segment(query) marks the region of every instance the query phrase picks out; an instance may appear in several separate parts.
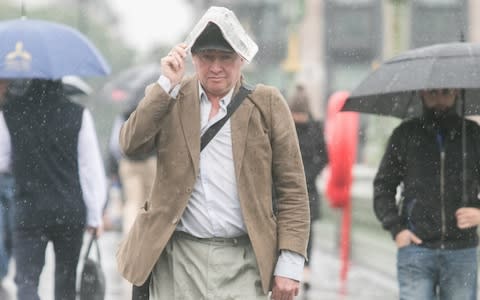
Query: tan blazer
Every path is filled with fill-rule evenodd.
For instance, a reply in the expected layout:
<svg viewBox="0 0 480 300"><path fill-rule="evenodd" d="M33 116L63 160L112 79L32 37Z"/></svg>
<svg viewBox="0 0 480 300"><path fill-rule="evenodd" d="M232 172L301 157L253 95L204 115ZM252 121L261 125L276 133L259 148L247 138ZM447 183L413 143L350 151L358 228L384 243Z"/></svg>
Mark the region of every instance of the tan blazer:
<svg viewBox="0 0 480 300"><path fill-rule="evenodd" d="M257 85L255 91L247 97L231 117L231 124L234 162L237 185L242 213L256 257L265 293L270 289L272 275L280 249L287 249L305 256L309 233L309 207L304 173L295 128L287 104L277 89L263 85ZM126 155L139 155L157 150L157 169L154 186L149 198L140 210L130 231L118 250L117 259L119 271L127 280L138 286L145 282L175 229L187 204L199 171L200 145L200 105L197 77L184 80L177 98L173 99L156 83L146 88L146 95L135 111L122 127L120 138L121 146ZM272 208L272 177L275 182L278 205L278 215L274 215Z"/></svg>

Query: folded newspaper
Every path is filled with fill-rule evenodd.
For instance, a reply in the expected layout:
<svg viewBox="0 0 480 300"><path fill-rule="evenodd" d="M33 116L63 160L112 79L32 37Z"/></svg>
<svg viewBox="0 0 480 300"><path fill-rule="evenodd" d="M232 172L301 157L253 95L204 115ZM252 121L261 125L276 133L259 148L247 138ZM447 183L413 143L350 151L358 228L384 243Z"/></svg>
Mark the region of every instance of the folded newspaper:
<svg viewBox="0 0 480 300"><path fill-rule="evenodd" d="M236 52L238 54L248 62L251 62L258 50L258 46L248 35L233 12L227 8L214 6L209 8L206 12L194 27L193 29L187 37L185 42L190 49L196 40L210 22L216 24L220 29L225 39L232 47Z"/></svg>

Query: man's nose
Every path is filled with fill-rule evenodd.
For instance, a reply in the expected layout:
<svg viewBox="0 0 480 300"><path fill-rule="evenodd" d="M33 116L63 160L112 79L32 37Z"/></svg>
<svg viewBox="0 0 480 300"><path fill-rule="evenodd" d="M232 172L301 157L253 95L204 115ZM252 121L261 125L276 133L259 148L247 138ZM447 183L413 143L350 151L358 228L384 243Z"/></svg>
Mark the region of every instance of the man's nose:
<svg viewBox="0 0 480 300"><path fill-rule="evenodd" d="M216 58L217 59L214 59L210 67L210 70L213 71L217 71L221 70L221 63L220 59Z"/></svg>

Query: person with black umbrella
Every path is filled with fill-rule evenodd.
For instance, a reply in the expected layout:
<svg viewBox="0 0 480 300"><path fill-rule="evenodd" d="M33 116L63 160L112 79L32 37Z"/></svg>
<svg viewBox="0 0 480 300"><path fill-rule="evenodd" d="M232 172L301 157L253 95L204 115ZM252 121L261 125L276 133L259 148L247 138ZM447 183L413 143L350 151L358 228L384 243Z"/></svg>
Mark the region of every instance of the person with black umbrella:
<svg viewBox="0 0 480 300"><path fill-rule="evenodd" d="M463 118L457 113L456 104L460 89L442 89L424 90L417 92L422 101L423 107L423 115L405 121L396 128L390 138L384 155L374 180L374 210L384 229L389 230L398 248L397 259L397 274L400 290L400 299L476 299L477 287L477 248L478 244L477 227L480 222L480 203L478 196L480 177L480 127L472 121L465 120L466 149L462 149L462 126ZM464 152L468 158L464 176L462 162ZM468 179L466 183L466 197L462 196L463 182L464 178ZM400 185L401 192L398 198L397 189Z"/></svg>

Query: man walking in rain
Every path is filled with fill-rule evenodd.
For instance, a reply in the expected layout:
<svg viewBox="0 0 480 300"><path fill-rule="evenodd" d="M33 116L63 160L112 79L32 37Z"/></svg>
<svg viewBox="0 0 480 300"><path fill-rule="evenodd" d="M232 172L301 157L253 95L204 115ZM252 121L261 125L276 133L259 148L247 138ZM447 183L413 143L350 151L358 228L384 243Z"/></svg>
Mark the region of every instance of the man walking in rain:
<svg viewBox="0 0 480 300"><path fill-rule="evenodd" d="M394 130L374 181L374 208L376 215L385 229L390 231L398 248L397 259L397 274L400 291L400 299L417 299L421 300L438 299L444 300L469 299L476 299L477 287L477 248L478 243L477 226L480 222L480 202L478 197L480 174L480 126L466 119L467 161L466 167L467 177L467 203L462 202L462 118L456 112L456 101L460 90L450 89L420 91L424 110L421 117L405 121ZM396 192L399 185L403 186L400 199L396 202Z"/></svg>
<svg viewBox="0 0 480 300"><path fill-rule="evenodd" d="M157 151L157 171L153 190L138 215L126 239L121 245L117 256L119 269L123 276L136 285L143 285L150 275L150 299L267 299L268 292L272 289L272 300L293 299L299 290L309 233L309 207L304 174L295 128L286 102L277 89L260 84L248 95L205 147L201 151L201 136L228 114L229 104L238 100L237 93L243 83L241 70L245 62L250 62L258 48L245 32L235 16L230 10L219 7L211 7L197 24L186 43L177 45L161 61L162 75L158 81L147 88L145 97L123 126L120 135L120 143L125 154L134 156ZM190 46L196 76L184 78L186 56ZM272 183L275 187L278 212L274 213L272 203Z"/></svg>
<svg viewBox="0 0 480 300"><path fill-rule="evenodd" d="M55 257L54 296L49 299L76 300L76 272L85 229L93 233L101 229L103 208L106 198L105 174L92 117L89 110L71 101L66 97L61 80L31 79L12 82L9 87L7 101L3 109L3 118L0 118L0 136L9 136L0 145L0 154L5 153L5 149L12 149L10 158L15 184L15 195L13 203L13 254L15 261L15 279L18 300L39 300L38 288L41 274L45 264L45 253L48 243L52 241Z"/></svg>

